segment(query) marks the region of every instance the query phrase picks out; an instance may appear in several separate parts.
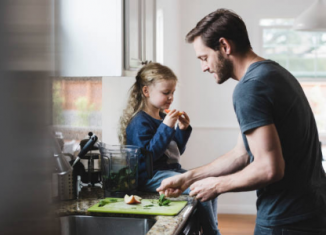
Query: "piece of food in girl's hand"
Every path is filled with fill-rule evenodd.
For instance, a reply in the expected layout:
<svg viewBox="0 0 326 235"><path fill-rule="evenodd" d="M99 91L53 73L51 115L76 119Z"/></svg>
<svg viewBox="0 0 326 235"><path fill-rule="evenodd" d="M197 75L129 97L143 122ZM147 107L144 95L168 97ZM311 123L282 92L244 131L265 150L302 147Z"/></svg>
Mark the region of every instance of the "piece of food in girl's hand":
<svg viewBox="0 0 326 235"><path fill-rule="evenodd" d="M172 110L167 109L163 110L167 113L168 113ZM178 115L179 116L183 115L183 112L179 112Z"/></svg>
<svg viewBox="0 0 326 235"><path fill-rule="evenodd" d="M142 198L136 195L132 195L130 196L126 194L124 198L125 203L128 204L137 204L141 203Z"/></svg>

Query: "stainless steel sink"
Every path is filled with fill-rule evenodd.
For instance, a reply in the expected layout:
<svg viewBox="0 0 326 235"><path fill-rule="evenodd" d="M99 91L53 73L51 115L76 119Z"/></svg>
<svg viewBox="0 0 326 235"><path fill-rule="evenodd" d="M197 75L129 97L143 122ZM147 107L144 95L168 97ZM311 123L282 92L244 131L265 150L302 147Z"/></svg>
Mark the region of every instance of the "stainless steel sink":
<svg viewBox="0 0 326 235"><path fill-rule="evenodd" d="M60 217L61 231L61 235L94 235L92 234L101 235L141 235L146 234L155 223L157 221L152 219L134 218L107 217L87 216L67 216L65 217Z"/></svg>

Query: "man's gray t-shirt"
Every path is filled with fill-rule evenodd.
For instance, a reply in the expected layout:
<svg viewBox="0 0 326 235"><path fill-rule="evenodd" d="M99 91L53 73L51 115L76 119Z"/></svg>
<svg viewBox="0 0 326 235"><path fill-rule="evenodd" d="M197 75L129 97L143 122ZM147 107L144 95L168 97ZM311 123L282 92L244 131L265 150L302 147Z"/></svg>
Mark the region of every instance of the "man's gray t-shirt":
<svg viewBox="0 0 326 235"><path fill-rule="evenodd" d="M252 162L255 159L250 150L245 134L247 131L270 124L274 124L277 130L281 144L283 156L285 163L285 174L282 180L278 181L258 190L257 191L257 224L264 226L274 226L283 225L296 222L313 217L326 210L326 182L325 173L322 167L322 156L316 124L311 108L299 83L289 72L273 61L267 60L254 63L249 67L244 77L240 80L235 89L233 95L233 103L242 134L245 146Z"/></svg>

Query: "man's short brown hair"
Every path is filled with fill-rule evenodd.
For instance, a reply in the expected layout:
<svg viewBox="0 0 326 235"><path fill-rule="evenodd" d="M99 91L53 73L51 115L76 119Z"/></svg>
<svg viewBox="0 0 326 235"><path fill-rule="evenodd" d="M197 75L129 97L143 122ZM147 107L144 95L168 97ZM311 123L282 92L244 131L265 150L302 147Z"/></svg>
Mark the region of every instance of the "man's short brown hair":
<svg viewBox="0 0 326 235"><path fill-rule="evenodd" d="M211 48L217 52L220 48L219 38L223 37L233 42L236 48L236 52L240 53L244 53L251 49L252 49L245 24L239 15L229 10L225 9L218 9L211 13L198 22L195 28L192 29L186 36L186 40L188 43L192 43L196 37L201 36L203 41L206 46Z"/></svg>

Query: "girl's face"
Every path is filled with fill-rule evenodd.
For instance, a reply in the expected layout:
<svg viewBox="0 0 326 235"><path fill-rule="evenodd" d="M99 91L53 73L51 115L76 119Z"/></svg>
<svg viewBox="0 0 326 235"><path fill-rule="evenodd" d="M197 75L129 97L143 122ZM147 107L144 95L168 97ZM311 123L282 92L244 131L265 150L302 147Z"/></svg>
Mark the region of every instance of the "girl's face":
<svg viewBox="0 0 326 235"><path fill-rule="evenodd" d="M148 105L158 109L168 109L173 101L173 98L175 90L176 85L176 81L170 80L161 80L157 82L156 82L151 85L147 87L144 87L144 94L147 99L147 103Z"/></svg>

